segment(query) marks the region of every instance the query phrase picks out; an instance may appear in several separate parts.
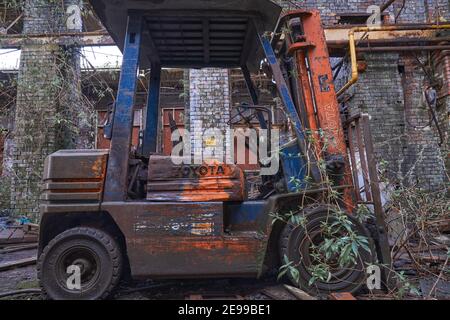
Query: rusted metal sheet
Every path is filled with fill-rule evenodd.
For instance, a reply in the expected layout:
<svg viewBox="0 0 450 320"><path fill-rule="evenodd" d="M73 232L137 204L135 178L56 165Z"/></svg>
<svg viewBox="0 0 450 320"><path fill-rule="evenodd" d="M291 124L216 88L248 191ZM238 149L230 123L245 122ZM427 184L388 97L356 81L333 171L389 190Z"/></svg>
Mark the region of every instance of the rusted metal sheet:
<svg viewBox="0 0 450 320"><path fill-rule="evenodd" d="M256 276L259 270L257 255L261 248L261 243L258 239L245 237L216 237L209 236L195 239L191 237L182 238L178 237L150 238L141 239L141 241L133 250L129 250L129 260L133 261L132 268L133 275L137 277L150 275L153 277L163 276L168 277L202 277L226 275L229 276Z"/></svg>
<svg viewBox="0 0 450 320"><path fill-rule="evenodd" d="M261 256L265 249L263 237L255 232L245 232L228 235L224 233L222 216L223 202L193 203L182 203L170 202L162 203L141 202L137 203L103 203L101 208L109 212L117 222L126 238L128 255L133 276L172 277L207 277L224 275L235 276L256 276L260 269Z"/></svg>
<svg viewBox="0 0 450 320"><path fill-rule="evenodd" d="M159 156L155 155L150 157L149 164L149 171L147 187L147 200L172 201L242 201L244 198L244 176L242 170L235 165L217 164L185 165L175 165L172 161L172 157L168 156Z"/></svg>
<svg viewBox="0 0 450 320"><path fill-rule="evenodd" d="M133 231L136 236L149 237L192 236L220 236L223 232L223 203L207 203L188 205L177 204L171 203L155 205L150 206L147 211L141 213L137 216L133 226ZM168 209L167 207L172 205L172 208Z"/></svg>
<svg viewBox="0 0 450 320"><path fill-rule="evenodd" d="M56 204L67 204L82 201L86 203L92 202L100 204L102 197L108 154L108 150L63 150L52 154L46 158L45 165L45 169L43 178L44 186L41 198L43 201L42 205L45 206L52 203Z"/></svg>

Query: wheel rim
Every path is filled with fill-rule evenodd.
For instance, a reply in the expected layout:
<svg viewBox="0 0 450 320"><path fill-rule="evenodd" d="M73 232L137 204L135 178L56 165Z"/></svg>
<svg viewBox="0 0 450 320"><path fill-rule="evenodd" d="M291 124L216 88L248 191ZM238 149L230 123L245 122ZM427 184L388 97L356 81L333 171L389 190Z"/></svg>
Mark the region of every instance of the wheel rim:
<svg viewBox="0 0 450 320"><path fill-rule="evenodd" d="M324 241L323 233L319 230L315 230L310 233L310 238L306 238L299 246L298 251L301 257L309 276L313 277L312 276L308 269L325 261L329 267L329 271L331 275L330 281L324 283L331 284L337 283L343 281L350 276L353 271L348 265L341 267L339 266L338 257L337 255L332 256L328 259L322 255L322 261L318 261L312 255L314 252L314 247L319 247Z"/></svg>
<svg viewBox="0 0 450 320"><path fill-rule="evenodd" d="M299 271L309 278L313 276L310 270L310 268L320 263L312 255L314 245L317 247L324 241L324 236L319 225L312 227L307 227L308 232L306 237L304 230L300 226L296 236L292 238L295 240L291 243L289 250L292 257L295 257L294 261L298 265ZM357 268L361 259L357 257L356 262L348 264L344 267L340 267L336 257L332 257L328 260L330 265L329 272L331 273L331 277L329 281L323 281L319 279L315 282L315 286L323 288L342 285L344 283L352 282L358 276L356 271L361 271Z"/></svg>
<svg viewBox="0 0 450 320"><path fill-rule="evenodd" d="M69 289L67 283L68 278L73 274L67 272L69 266L78 266L80 269L80 286L81 291L86 291L95 286L100 275L100 260L97 254L89 248L84 246L75 246L77 247L72 247L64 251L57 260L56 265L56 272L57 280L61 287L71 292L80 290Z"/></svg>

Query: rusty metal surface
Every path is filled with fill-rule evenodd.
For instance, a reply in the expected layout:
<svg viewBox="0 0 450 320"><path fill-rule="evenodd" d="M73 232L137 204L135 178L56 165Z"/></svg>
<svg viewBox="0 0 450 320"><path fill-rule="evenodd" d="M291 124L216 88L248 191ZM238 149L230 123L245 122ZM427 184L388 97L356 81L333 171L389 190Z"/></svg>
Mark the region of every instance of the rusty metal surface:
<svg viewBox="0 0 450 320"><path fill-rule="evenodd" d="M50 204L65 205L82 201L85 203L97 203L97 209L102 197L108 154L108 150L63 150L52 154L46 158L45 165L45 169L43 178L44 186L41 198L43 203L41 205L44 210Z"/></svg>
<svg viewBox="0 0 450 320"><path fill-rule="evenodd" d="M149 160L149 170L147 186L147 200L160 201L243 201L245 194L244 185L245 187L244 175L241 169L235 165L217 164L185 165L175 165L172 161L172 156L166 156L152 155Z"/></svg>
<svg viewBox="0 0 450 320"><path fill-rule="evenodd" d="M133 276L138 277L142 276L183 278L190 277L207 277L224 275L231 276L256 276L260 268L260 261L259 257L265 249L263 236L256 232L242 232L231 235L224 233L223 222L223 202L185 203L168 202L164 203L146 202L132 203L102 203L102 209L110 213L118 224L126 238L127 250Z"/></svg>
<svg viewBox="0 0 450 320"><path fill-rule="evenodd" d="M253 210L254 214L245 219L230 215L230 219L224 218L237 203L231 204L220 202L103 202L100 210L109 212L125 236L128 255L133 276L138 277L188 278L192 277L243 276L261 276L266 269L264 265L268 247L268 242L273 226L270 213L314 201L326 195L327 189L306 191L302 193L273 196L265 203L256 201L253 209L243 207L244 212Z"/></svg>
<svg viewBox="0 0 450 320"><path fill-rule="evenodd" d="M285 14L281 19L289 28L291 19L299 18L301 22L302 35L293 35L292 43L288 49L288 54L296 54L297 61L297 65L300 71L298 75L306 93L306 102L309 124L309 128L319 128L323 132L323 136L322 140L317 139L315 143L316 153L327 154L327 157L338 156L342 158L345 163L342 180L338 181L340 185L349 185L351 181L351 170L347 155L347 150L335 88L333 82L333 78L324 31L321 27L320 13L315 10L309 11L299 10L295 10ZM344 190L344 201L348 210L352 212L354 207L351 190ZM308 63L309 69L309 77L308 82L305 73L305 59ZM310 99L307 95L313 95ZM326 146L324 151L322 145ZM318 157L324 157L319 154Z"/></svg>

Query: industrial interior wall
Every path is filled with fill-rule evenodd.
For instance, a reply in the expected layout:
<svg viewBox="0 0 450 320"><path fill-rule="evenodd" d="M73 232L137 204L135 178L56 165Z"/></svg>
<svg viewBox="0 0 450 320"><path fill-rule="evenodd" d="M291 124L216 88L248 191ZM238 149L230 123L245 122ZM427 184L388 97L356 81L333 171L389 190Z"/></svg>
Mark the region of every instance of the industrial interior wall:
<svg viewBox="0 0 450 320"><path fill-rule="evenodd" d="M39 207L39 199L41 191L41 179L43 171L43 164L46 156L60 148L87 147L89 139L77 138L81 132L74 128L86 128L85 123L79 119L84 113L80 97L80 68L76 51L72 48L62 48L56 45L47 45L28 43L22 47L20 68L18 76L17 93L14 127L12 137L11 170L11 204L12 213L17 216L26 216L34 220L38 220ZM64 1L64 5L55 5L54 1L46 0L25 2L23 24L23 34L39 33L54 33L68 30L66 10L69 5L80 4L79 0Z"/></svg>
<svg viewBox="0 0 450 320"><path fill-rule="evenodd" d="M227 69L209 68L203 69L191 69L189 75L189 98L190 104L188 113L190 122L189 126L191 137L191 151L197 155L201 155L205 158L221 158L226 154L226 150L230 150L230 141L224 137L230 134L230 111L231 105L229 72ZM219 136L216 137L212 134L205 135L205 131L209 129L216 129L224 139L221 141Z"/></svg>

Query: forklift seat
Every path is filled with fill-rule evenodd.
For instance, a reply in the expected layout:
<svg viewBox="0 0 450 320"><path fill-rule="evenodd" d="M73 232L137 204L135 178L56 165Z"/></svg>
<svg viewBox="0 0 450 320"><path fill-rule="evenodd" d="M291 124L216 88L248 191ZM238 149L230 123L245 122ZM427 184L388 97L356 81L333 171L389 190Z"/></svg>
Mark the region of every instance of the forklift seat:
<svg viewBox="0 0 450 320"><path fill-rule="evenodd" d="M147 200L154 201L183 201L187 202L202 201L243 201L245 198L245 183L243 171L235 165L221 164L217 163L213 164L204 163L199 165L174 164L172 156L156 155L151 155L149 161L149 169L147 187Z"/></svg>

